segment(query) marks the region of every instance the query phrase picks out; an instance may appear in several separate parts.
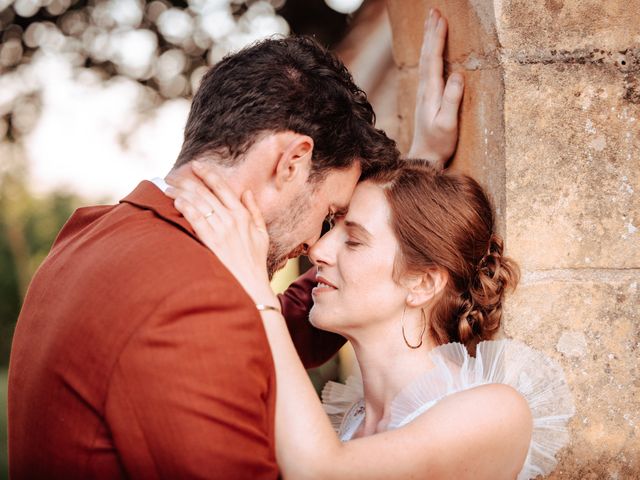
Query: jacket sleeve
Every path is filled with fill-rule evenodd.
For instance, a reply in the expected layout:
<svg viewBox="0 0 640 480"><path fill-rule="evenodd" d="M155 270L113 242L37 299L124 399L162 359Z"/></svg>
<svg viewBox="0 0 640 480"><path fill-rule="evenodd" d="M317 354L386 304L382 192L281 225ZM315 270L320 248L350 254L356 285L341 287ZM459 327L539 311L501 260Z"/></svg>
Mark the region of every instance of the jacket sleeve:
<svg viewBox="0 0 640 480"><path fill-rule="evenodd" d="M297 279L279 298L289 331L295 345L297 352L306 368L316 367L328 361L346 342L345 338L337 334L318 329L309 323L309 312L313 304L311 291L316 285L315 277L316 271L315 266Z"/></svg>
<svg viewBox="0 0 640 480"><path fill-rule="evenodd" d="M275 383L272 359L259 314L241 289L216 291L211 285L191 285L171 295L154 312L151 320L136 331L120 355L113 371L105 407L105 416L123 466L131 478L153 478L184 479L198 478L253 479L276 479L278 474L273 443L273 418Z"/></svg>

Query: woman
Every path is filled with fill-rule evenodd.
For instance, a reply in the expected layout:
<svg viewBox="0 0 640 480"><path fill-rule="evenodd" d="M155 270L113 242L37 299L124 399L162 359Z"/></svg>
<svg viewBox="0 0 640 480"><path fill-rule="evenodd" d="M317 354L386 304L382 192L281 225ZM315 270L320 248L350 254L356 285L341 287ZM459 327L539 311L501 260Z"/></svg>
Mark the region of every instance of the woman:
<svg viewBox="0 0 640 480"><path fill-rule="evenodd" d="M276 440L278 462L285 478L364 478L369 479L410 478L531 478L549 472L555 464L554 455L566 439L564 425L573 412L570 395L560 369L543 355L513 341L487 342L499 328L503 295L517 283L517 266L502 254L502 241L495 232L492 209L482 188L468 176L438 171L424 161L410 160L396 171L381 174L358 185L346 216L334 219L334 227L311 248L309 255L318 270L310 321L317 327L342 334L352 342L361 368L362 381L351 381L347 387L329 386L325 393L326 407L339 431L337 436L314 391L292 343L270 286L265 266L268 242L265 225L249 191L239 201L213 172L201 176L216 195L206 199L216 213L213 220L205 218L178 189L170 193L203 242L222 260L260 307L277 374ZM467 351L477 352L474 360Z"/></svg>
<svg viewBox="0 0 640 480"><path fill-rule="evenodd" d="M336 219L334 227L311 248L310 257L319 270L310 319L317 327L340 333L352 341L362 372L363 397L344 395L332 399L333 414L341 417L339 434L346 443L340 442L326 417L294 349L283 318L277 311L263 310L264 326L271 346L277 373L276 435L278 460L285 478L502 478L532 478L553 468L553 456L566 439L564 425L573 412L570 395L560 369L543 355L513 341L485 342L499 327L503 294L517 282L517 269L511 260L502 256L502 242L493 230L493 214L481 186L467 176L437 171L421 161L409 161L397 171L358 184L346 217ZM218 181L210 183L220 200L216 211L229 216L214 224L200 221L201 214L185 206L182 199L176 202L207 246L229 267L258 305L278 305L269 287L264 265L268 242L263 223L249 193L242 198L250 213ZM453 341L479 352L475 361L469 357L462 345ZM339 402L351 405L338 413L335 407ZM236 252L239 244L244 246L243 259ZM233 245L224 239L231 235L237 241Z"/></svg>

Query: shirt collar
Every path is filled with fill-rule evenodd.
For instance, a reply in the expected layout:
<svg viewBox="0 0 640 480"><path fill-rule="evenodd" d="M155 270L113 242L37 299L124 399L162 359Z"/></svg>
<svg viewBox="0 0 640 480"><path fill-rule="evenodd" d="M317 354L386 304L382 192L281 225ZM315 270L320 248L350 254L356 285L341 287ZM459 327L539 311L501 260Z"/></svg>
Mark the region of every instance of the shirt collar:
<svg viewBox="0 0 640 480"><path fill-rule="evenodd" d="M172 199L163 193L169 186L160 178L155 178L150 181L146 180L142 181L132 192L118 202L121 203L127 203L143 209L150 210L166 221L175 225L199 241L195 232L187 220L183 217L181 213L175 209Z"/></svg>

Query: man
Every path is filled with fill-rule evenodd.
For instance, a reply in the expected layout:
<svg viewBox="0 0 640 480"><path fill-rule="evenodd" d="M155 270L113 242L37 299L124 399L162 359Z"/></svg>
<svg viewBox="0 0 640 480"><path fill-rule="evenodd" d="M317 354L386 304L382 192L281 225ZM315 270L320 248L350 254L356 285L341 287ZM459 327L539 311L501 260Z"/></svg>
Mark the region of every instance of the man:
<svg viewBox="0 0 640 480"><path fill-rule="evenodd" d="M278 478L273 433L275 392L273 364L257 307L223 265L197 240L191 226L174 210L172 202L152 182L143 182L116 206L81 208L70 218L32 281L16 329L10 362L9 385L9 453L11 478ZM263 42L220 61L204 78L188 117L183 147L173 172L200 189L190 169L194 159L215 163L237 193L251 189L267 222L272 245L268 259L271 273L314 243L318 238L324 217L346 208L357 181L379 168L393 168L399 156L394 143L373 126L373 110L340 61L310 40L298 37ZM312 277L302 277L280 300L300 355L308 367L330 359L345 340L314 329L306 321Z"/></svg>

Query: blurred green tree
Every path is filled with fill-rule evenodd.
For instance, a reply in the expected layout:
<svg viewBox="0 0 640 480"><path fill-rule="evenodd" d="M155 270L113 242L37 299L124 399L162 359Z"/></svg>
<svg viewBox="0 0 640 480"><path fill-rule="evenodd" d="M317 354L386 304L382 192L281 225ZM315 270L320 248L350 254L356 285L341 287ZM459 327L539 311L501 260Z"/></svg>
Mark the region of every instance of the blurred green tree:
<svg viewBox="0 0 640 480"><path fill-rule="evenodd" d="M19 144L13 144L2 149L3 163L0 173L0 367L5 366L8 361L11 338L20 307L31 277L48 252L58 232L76 207L82 204L83 200L76 195L62 191L53 191L44 195L33 196L28 187L26 167L18 158L22 157Z"/></svg>

